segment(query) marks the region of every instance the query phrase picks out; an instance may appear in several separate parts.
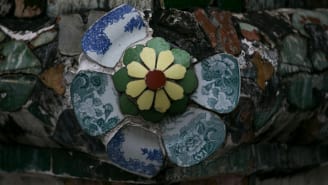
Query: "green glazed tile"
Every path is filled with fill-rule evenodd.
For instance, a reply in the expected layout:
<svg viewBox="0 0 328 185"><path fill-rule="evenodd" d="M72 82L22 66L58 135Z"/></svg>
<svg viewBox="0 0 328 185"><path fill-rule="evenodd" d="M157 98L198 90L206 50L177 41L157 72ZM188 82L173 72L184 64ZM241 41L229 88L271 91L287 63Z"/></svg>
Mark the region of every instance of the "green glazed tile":
<svg viewBox="0 0 328 185"><path fill-rule="evenodd" d="M163 119L163 118L165 114L163 114L154 110L155 109L150 109L152 110L142 111L141 110L140 114L145 120L153 122L157 122Z"/></svg>
<svg viewBox="0 0 328 185"><path fill-rule="evenodd" d="M113 76L113 82L116 89L120 92L125 92L127 84L132 80L128 75L127 69L125 68L121 68L120 70L116 72Z"/></svg>
<svg viewBox="0 0 328 185"><path fill-rule="evenodd" d="M170 47L169 43L164 40L164 39L160 37L156 37L147 42L146 46L152 48L154 48L157 54L157 55L162 51L169 50L170 48Z"/></svg>
<svg viewBox="0 0 328 185"><path fill-rule="evenodd" d="M123 58L123 62L126 66L127 65L133 61L140 62L141 62L140 53L144 47L143 45L138 45L134 48L128 48L125 52Z"/></svg>
<svg viewBox="0 0 328 185"><path fill-rule="evenodd" d="M328 68L328 60L324 52L320 51L317 51L313 54L312 58L312 62L314 69L319 70L317 71L322 71Z"/></svg>
<svg viewBox="0 0 328 185"><path fill-rule="evenodd" d="M24 105L30 96L37 82L37 78L32 76L26 75L9 75L5 76L1 76L0 79L0 109L3 111L14 111L18 109L23 105Z"/></svg>
<svg viewBox="0 0 328 185"><path fill-rule="evenodd" d="M303 110L310 109L314 108L318 103L318 99L317 98L313 93L312 85L313 87L312 77L308 75L304 75L303 77L300 77L292 81L290 86L288 88L288 95L287 99L289 103L297 107L298 108Z"/></svg>
<svg viewBox="0 0 328 185"><path fill-rule="evenodd" d="M180 64L186 67L187 69L190 65L190 62L191 58L189 53L184 50L176 48L175 48L171 50L174 56L174 61L176 64Z"/></svg>
<svg viewBox="0 0 328 185"><path fill-rule="evenodd" d="M19 172L26 171L30 171L28 170L35 172L50 171L51 169L51 152L47 149L43 149L35 147L34 148L25 146L16 145L10 146L12 145L1 145L0 148L0 157L1 155L0 163L0 167L1 171L13 172L21 171Z"/></svg>
<svg viewBox="0 0 328 185"><path fill-rule="evenodd" d="M138 114L138 108L136 104L132 102L126 94L122 94L119 99L120 109L123 114L136 115Z"/></svg>
<svg viewBox="0 0 328 185"><path fill-rule="evenodd" d="M41 65L39 61L33 53L32 53L24 42L16 41L10 41L0 45L0 53L4 58L0 66L0 73L23 73L34 74L36 75L40 73L41 69Z"/></svg>
<svg viewBox="0 0 328 185"><path fill-rule="evenodd" d="M184 78L182 80L178 81L178 84L182 86L184 90L185 95L186 94L189 94L193 92L197 87L198 86L198 82L197 77L194 71L195 70L189 69L186 73Z"/></svg>
<svg viewBox="0 0 328 185"><path fill-rule="evenodd" d="M302 71L307 72L311 72L312 68L312 64L311 63L307 57L307 40L299 36L293 35L289 35L283 40L283 44L280 51L281 59L282 60L280 66L279 64L278 72L283 75Z"/></svg>
<svg viewBox="0 0 328 185"><path fill-rule="evenodd" d="M180 100L172 102L170 109L168 111L170 115L173 115L180 114L186 111L189 99L188 97L184 96L184 98Z"/></svg>

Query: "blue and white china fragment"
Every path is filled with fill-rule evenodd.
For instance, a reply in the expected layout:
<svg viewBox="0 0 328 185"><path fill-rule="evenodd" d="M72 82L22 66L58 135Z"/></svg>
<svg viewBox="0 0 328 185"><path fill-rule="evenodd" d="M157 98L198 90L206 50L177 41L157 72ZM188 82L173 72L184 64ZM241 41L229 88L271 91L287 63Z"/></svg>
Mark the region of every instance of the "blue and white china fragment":
<svg viewBox="0 0 328 185"><path fill-rule="evenodd" d="M200 162L216 151L220 147L222 146L225 140L226 132L225 125L221 119L215 114L211 112L196 108L189 108L184 114L165 120L161 124L161 128L162 136L167 155L170 161L182 167L188 167L196 164Z"/></svg>
<svg viewBox="0 0 328 185"><path fill-rule="evenodd" d="M154 177L161 169L163 165L164 157L160 144L159 137L155 134L140 127L127 125L119 130L114 136L107 144L107 150L109 159L116 165L119 167L136 174L147 177Z"/></svg>
<svg viewBox="0 0 328 185"><path fill-rule="evenodd" d="M197 76L199 80L199 85L195 92L192 96L192 100L204 107L219 113L228 113L232 111L237 105L239 101L240 91L240 71L238 61L234 56L227 54L222 53L210 57L200 62L195 65L195 71Z"/></svg>
<svg viewBox="0 0 328 185"><path fill-rule="evenodd" d="M124 118L120 111L118 104L118 96L113 84L112 80L110 75L103 73L87 71L80 71L73 80L71 86L71 95L72 103L74 107L74 111L78 121L82 128L85 132L92 136L96 136L104 134L112 129L120 123Z"/></svg>
<svg viewBox="0 0 328 185"><path fill-rule="evenodd" d="M113 68L117 63L121 57L127 47L136 42L143 39L147 36L147 28L145 23L142 17L138 11L134 8L126 4L124 4L115 8L95 22L85 33L82 39L82 50L92 59L101 65L107 67Z"/></svg>

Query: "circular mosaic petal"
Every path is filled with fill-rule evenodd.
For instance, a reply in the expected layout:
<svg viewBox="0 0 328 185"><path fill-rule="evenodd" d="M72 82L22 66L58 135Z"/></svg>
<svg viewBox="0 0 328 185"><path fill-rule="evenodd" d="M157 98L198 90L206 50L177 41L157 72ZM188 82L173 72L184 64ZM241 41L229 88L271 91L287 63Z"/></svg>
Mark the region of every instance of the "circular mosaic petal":
<svg viewBox="0 0 328 185"><path fill-rule="evenodd" d="M126 170L132 173L147 177L153 177L159 172L163 165L164 155L161 149L159 139L157 135L140 127L132 126L125 126L117 132L113 138L108 142L107 147L108 156L111 161L117 166Z"/></svg>
<svg viewBox="0 0 328 185"><path fill-rule="evenodd" d="M197 89L192 95L192 100L204 107L212 110L219 113L228 113L232 111L237 105L239 100L240 92L240 72L238 63L237 59L233 56L228 54L218 54L204 60L199 63L195 65L195 71L197 76L199 80L199 84Z"/></svg>
<svg viewBox="0 0 328 185"><path fill-rule="evenodd" d="M161 126L162 136L164 144L168 157L171 161L179 166L188 167L196 164L200 162L206 158L222 146L225 140L226 132L225 125L221 119L215 114L211 112L200 109L193 108L189 108L184 114L168 119L164 120Z"/></svg>
<svg viewBox="0 0 328 185"><path fill-rule="evenodd" d="M143 19L136 9L126 4L124 4L112 10L97 21L87 30L82 39L82 49L90 58L94 60L98 63L104 66L109 67L114 67L117 63L121 57L127 47L133 43L143 39L147 36L147 29Z"/></svg>
<svg viewBox="0 0 328 185"><path fill-rule="evenodd" d="M123 117L120 111L119 106L119 99L115 89L110 75L102 73L97 72L85 71L80 71L76 76L73 81L71 85L71 96L72 102L76 116L83 130L90 135L94 136L101 135L109 131L119 124Z"/></svg>

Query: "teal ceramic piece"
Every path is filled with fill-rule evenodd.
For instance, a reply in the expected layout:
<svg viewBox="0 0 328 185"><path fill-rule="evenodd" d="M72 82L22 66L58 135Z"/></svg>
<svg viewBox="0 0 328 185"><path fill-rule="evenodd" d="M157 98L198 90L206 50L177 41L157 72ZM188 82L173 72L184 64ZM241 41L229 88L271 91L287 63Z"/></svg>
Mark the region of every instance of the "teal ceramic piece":
<svg viewBox="0 0 328 185"><path fill-rule="evenodd" d="M296 79L294 79L288 87L288 94L287 99L290 104L300 109L305 110L309 110L314 108L318 105L319 101L319 97L314 95L313 86L313 80L312 76L306 75L304 75Z"/></svg>
<svg viewBox="0 0 328 185"><path fill-rule="evenodd" d="M304 28L304 25L309 23L322 25L324 26L328 26L328 14L318 11L313 11L301 9L294 13L292 19L292 25L302 33L303 35L308 36L309 36L306 32Z"/></svg>
<svg viewBox="0 0 328 185"><path fill-rule="evenodd" d="M107 148L108 156L111 162L115 165L132 173L147 177L154 177L161 169L163 165L164 161L164 154L161 148L159 137L154 133L140 127L128 125L119 130L109 142L108 141Z"/></svg>
<svg viewBox="0 0 328 185"><path fill-rule="evenodd" d="M14 111L18 109L27 102L27 101L31 95L34 88L37 82L37 78L29 75L6 75L0 77L0 109L3 111Z"/></svg>
<svg viewBox="0 0 328 185"><path fill-rule="evenodd" d="M72 82L71 87L71 96L72 102L76 116L83 130L90 135L95 136L101 135L109 131L119 124L122 120L123 116L120 111L119 106L119 101L117 93L115 89L110 75L102 73L97 72L85 71L80 71L77 75Z"/></svg>
<svg viewBox="0 0 328 185"><path fill-rule="evenodd" d="M313 53L312 58L311 56L313 66L315 70L322 71L328 68L328 57L326 57L325 53L321 51L317 51Z"/></svg>
<svg viewBox="0 0 328 185"><path fill-rule="evenodd" d="M40 73L41 69L41 65L39 61L33 53L32 53L24 42L16 41L10 41L0 45L0 55L4 56L3 57L1 61L0 69L0 73L21 73L34 74L36 75Z"/></svg>
<svg viewBox="0 0 328 185"><path fill-rule="evenodd" d="M191 97L195 102L204 107L212 110L219 113L228 113L232 111L237 105L239 100L240 92L240 71L237 59L233 56L228 54L218 54L204 60L201 62L195 65L195 71L197 75L198 79L198 87Z"/></svg>
<svg viewBox="0 0 328 185"><path fill-rule="evenodd" d="M226 130L225 125L221 119L215 114L211 112L200 109L194 108L189 108L184 114L171 118L164 120L161 124L161 129L164 146L166 150L169 160L179 166L188 167L196 164L202 161L206 158L212 154L219 148L223 145L226 135Z"/></svg>
<svg viewBox="0 0 328 185"><path fill-rule="evenodd" d="M290 35L286 37L285 37L283 41L283 44L280 51L281 58L281 62L279 66L278 71L281 75L285 75L302 71L305 72L311 72L312 68L312 65L310 61L307 57L307 40L302 37L294 35Z"/></svg>

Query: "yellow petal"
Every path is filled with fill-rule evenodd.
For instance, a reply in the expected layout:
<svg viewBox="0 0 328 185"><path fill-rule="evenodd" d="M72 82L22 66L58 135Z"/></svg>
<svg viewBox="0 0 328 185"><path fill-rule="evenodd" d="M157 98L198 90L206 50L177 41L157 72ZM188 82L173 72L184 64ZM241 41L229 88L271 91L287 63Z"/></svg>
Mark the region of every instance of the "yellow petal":
<svg viewBox="0 0 328 185"><path fill-rule="evenodd" d="M174 57L171 51L169 50L164 51L160 52L158 57L157 64L157 65L156 69L158 70L162 70L162 71L166 69L167 67L173 63L174 59Z"/></svg>
<svg viewBox="0 0 328 185"><path fill-rule="evenodd" d="M134 80L136 81L132 81L127 84L126 93L126 94L131 96L132 97L136 97L140 95L146 88L147 87L145 81L143 80Z"/></svg>
<svg viewBox="0 0 328 185"><path fill-rule="evenodd" d="M156 53L154 49L152 48L147 47L143 48L143 49L140 54L140 57L144 63L149 69L149 70L153 70L155 69L156 59Z"/></svg>
<svg viewBox="0 0 328 185"><path fill-rule="evenodd" d="M176 100L182 99L184 95L184 93L183 95L184 91L183 88L179 85L173 82L167 81L164 87L165 90L171 99Z"/></svg>
<svg viewBox="0 0 328 185"><path fill-rule="evenodd" d="M170 105L170 101L163 89L156 91L155 103L154 108L159 112L164 113L169 109Z"/></svg>
<svg viewBox="0 0 328 185"><path fill-rule="evenodd" d="M128 75L132 77L139 78L144 78L148 72L148 70L141 64L137 62L134 61L132 62L131 63L127 65Z"/></svg>
<svg viewBox="0 0 328 185"><path fill-rule="evenodd" d="M146 91L142 93L142 94L137 100L137 104L140 110L149 110L151 107L153 102L154 96L154 92L150 90L146 90Z"/></svg>
<svg viewBox="0 0 328 185"><path fill-rule="evenodd" d="M175 64L173 65L164 72L165 76L168 78L177 80L180 79L184 78L186 72L186 68L183 66L179 64Z"/></svg>

